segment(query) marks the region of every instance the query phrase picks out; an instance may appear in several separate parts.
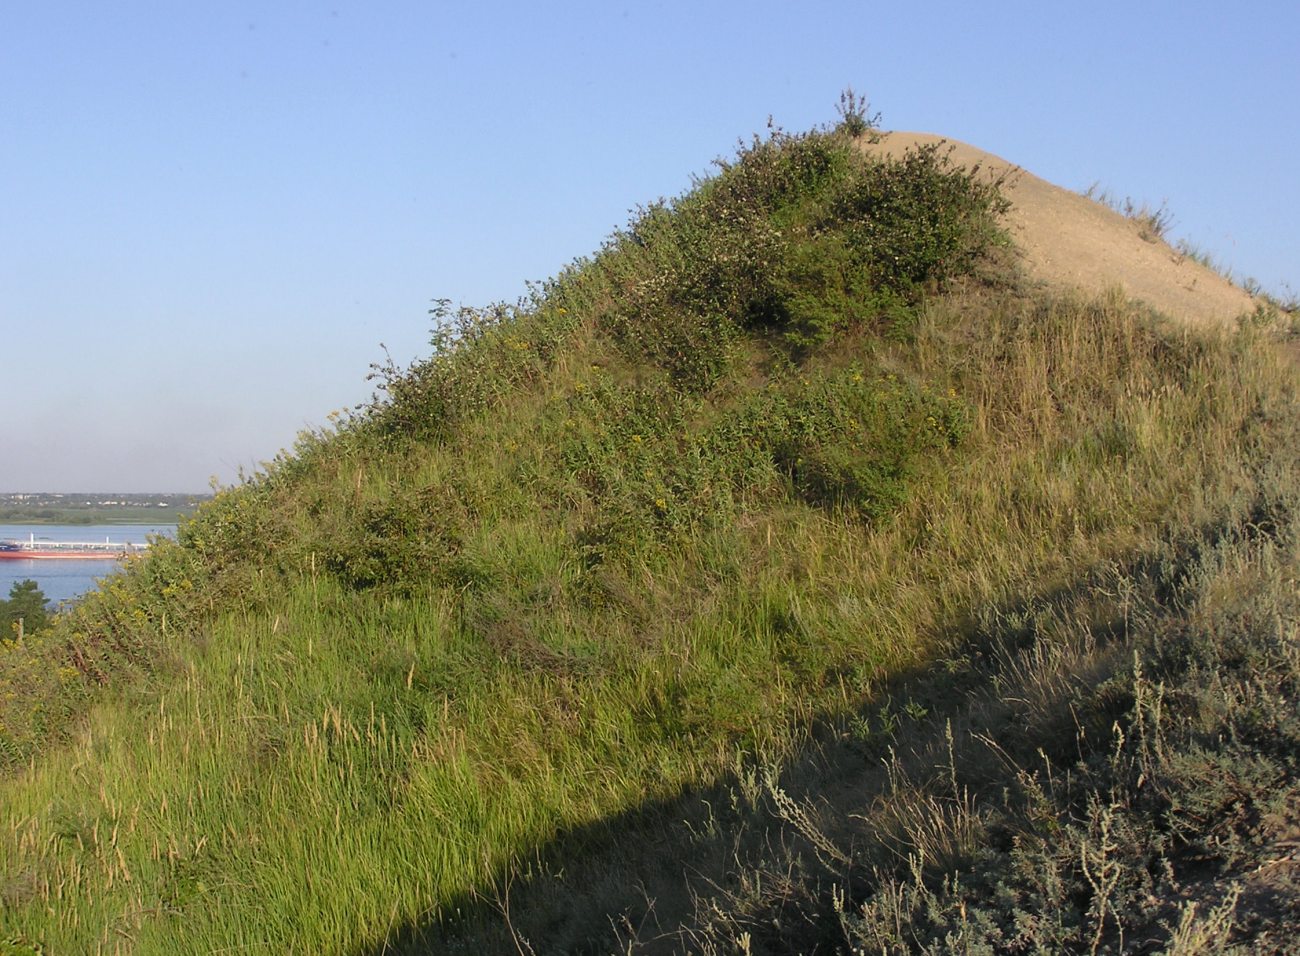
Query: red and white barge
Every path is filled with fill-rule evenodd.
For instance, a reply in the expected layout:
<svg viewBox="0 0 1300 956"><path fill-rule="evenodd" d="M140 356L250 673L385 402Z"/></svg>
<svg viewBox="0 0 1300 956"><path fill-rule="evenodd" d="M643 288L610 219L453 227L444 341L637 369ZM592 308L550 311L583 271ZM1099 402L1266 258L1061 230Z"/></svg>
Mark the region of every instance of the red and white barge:
<svg viewBox="0 0 1300 956"><path fill-rule="evenodd" d="M32 560L120 560L130 555L142 553L147 549L147 545L128 542L113 542L107 539L103 542L77 542L36 539L33 532L27 541L14 539L0 540L0 560Z"/></svg>

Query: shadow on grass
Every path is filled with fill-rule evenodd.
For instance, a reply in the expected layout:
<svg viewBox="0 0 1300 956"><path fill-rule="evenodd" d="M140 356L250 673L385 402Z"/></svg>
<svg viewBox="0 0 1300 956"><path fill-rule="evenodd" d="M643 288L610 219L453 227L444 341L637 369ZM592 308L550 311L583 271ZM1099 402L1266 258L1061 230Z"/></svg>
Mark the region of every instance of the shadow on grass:
<svg viewBox="0 0 1300 956"><path fill-rule="evenodd" d="M1162 864L1170 877L1122 920L1158 936L1182 931L1190 886L1208 913L1233 894L1263 843L1220 825L1206 840L1238 842L1209 872L1195 836L1180 849L1160 835L1176 808L1151 803L1151 787L1115 740L1120 728L1151 734L1159 751L1162 729L1145 727L1139 688L1171 680L1169 707L1186 706L1192 724L1232 702L1221 681L1241 680L1260 694L1254 662L1278 653L1276 636L1257 622L1297 617L1296 595L1242 590L1258 577L1251 563L1295 561L1295 502L1284 493L1264 494L1227 519L1044 593L976 612L950 629L942 654L929 665L898 674L848 719L822 722L779 767L743 762L716 784L560 833L483 892L456 900L438 917L399 927L356 956L461 952L593 953L842 951L849 943L842 914L877 891L882 874L906 872L935 883L987 845L1007 868L1016 835L985 826L990 812L1005 822L1024 816L1013 793L1039 787L1035 773L1064 773L1110 790L1097 796L1142 814L1160 860L1143 862L1139 837L1136 869ZM1222 741L1237 735L1227 723L1216 752L1195 726L1186 751L1156 768L1168 793L1197 785L1198 774L1220 774L1243 754ZM1238 911L1287 931L1300 928L1300 912L1287 916L1270 886L1248 887ZM1061 821L1072 827L1093 797L1065 782ZM1300 681L1300 669L1283 661L1279 699L1285 707L1287 680ZM1076 932L1091 912L1086 891L1075 904ZM1141 684L1138 651L1159 674ZM1245 762L1270 759L1261 743ZM1217 596L1235 584L1238 592L1226 603ZM1296 813L1300 819L1300 787L1291 787ZM1300 718L1280 738L1300 736Z"/></svg>
<svg viewBox="0 0 1300 956"><path fill-rule="evenodd" d="M1008 673L1017 652L1035 643L1039 622L1055 613L1090 603L1103 583L1094 576L1014 604L987 610L950 630L950 658L897 674L850 719L819 723L799 749L777 768L746 761L718 782L585 826L563 831L483 892L464 895L424 922L400 926L356 956L465 952L654 953L699 949L692 938L701 899L745 892L743 875L761 872L776 856L809 854L836 869L835 852L816 844L852 846L855 837L829 822L860 815L887 798L900 773L921 779L949 773L955 759L965 785L991 794L1006 786L1010 770L967 745L954 755L950 740L981 734L1003 741L1009 753L1045 747L1067 764L1078 727L1076 715L1039 713L1027 726L1023 712L1031 691L1010 685L1039 675ZM1093 646L1073 678L1081 683L1100 682L1127 660L1127 625L1121 608L1088 622ZM837 884L855 896L864 866L845 860ZM816 945L817 927L791 925L782 930ZM1147 575L1158 566L1155 557L1138 562L1126 572ZM1094 715L1098 721L1113 721L1130 703L1116 698L1113 712ZM808 808L807 821L790 820L791 808ZM780 886L763 891L780 897ZM784 914L797 923L799 913Z"/></svg>

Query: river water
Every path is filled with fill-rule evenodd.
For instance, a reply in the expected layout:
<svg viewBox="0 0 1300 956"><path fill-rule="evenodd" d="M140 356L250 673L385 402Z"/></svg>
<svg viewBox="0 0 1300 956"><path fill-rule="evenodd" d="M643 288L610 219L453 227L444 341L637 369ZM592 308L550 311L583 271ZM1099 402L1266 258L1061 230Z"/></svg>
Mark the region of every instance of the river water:
<svg viewBox="0 0 1300 956"><path fill-rule="evenodd" d="M0 599L7 599L13 583L24 580L33 580L51 603L56 605L76 598L95 587L98 580L114 572L118 566L113 560L66 560L0 559ZM151 535L175 536L175 524L140 525L22 525L0 524L0 540L16 539L26 541L33 534L38 542L42 540L82 542L125 542L144 544Z"/></svg>

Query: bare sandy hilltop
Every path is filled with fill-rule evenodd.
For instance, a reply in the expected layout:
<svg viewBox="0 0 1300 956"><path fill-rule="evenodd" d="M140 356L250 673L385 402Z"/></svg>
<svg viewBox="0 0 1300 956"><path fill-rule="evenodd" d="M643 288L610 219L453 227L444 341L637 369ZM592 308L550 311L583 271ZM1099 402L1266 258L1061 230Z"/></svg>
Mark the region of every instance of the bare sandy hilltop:
<svg viewBox="0 0 1300 956"><path fill-rule="evenodd" d="M897 158L913 147L937 143L948 150L954 163L983 171L991 179L1004 178L1003 192L1013 205L1005 219L1029 276L1050 286L1074 288L1092 296L1118 286L1125 294L1175 318L1200 323L1227 323L1255 309L1258 301L1224 277L1168 245L1162 238L1144 233L1141 224L1092 199L1053 184L1000 157L970 145L930 133L894 131L860 139L865 152Z"/></svg>

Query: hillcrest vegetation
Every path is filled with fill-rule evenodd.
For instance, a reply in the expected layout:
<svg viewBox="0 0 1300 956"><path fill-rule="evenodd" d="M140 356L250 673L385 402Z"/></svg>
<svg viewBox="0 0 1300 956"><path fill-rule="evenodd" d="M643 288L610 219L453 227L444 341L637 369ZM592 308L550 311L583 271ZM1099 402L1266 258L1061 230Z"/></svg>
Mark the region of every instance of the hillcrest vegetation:
<svg viewBox="0 0 1300 956"><path fill-rule="evenodd" d="M1094 299L1041 287L1019 271L999 180L957 165L938 144L884 160L859 149L876 122L851 95L835 128L756 137L683 196L643 207L598 250L510 306L436 309L432 354L409 368L377 368L377 396L225 492L39 633L0 642L0 953L806 952L957 953L1285 952L1300 927L1295 865L1285 853L1300 826L1297 595L1300 417L1285 314L1261 310L1230 329L1197 329L1112 293Z"/></svg>

